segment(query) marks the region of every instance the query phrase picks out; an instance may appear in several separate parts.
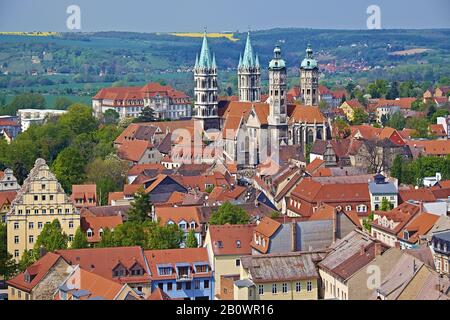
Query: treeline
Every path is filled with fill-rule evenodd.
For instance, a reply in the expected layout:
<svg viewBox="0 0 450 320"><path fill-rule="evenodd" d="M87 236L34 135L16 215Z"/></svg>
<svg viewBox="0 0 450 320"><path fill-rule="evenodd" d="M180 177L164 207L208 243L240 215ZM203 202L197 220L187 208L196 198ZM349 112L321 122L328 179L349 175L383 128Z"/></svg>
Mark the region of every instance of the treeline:
<svg viewBox="0 0 450 320"><path fill-rule="evenodd" d="M123 129L114 123L100 123L92 114L92 109L82 104L73 104L64 115L47 119L45 124L38 126L33 125L26 131L20 134L8 145L4 139L0 139L0 169L10 167L21 184L25 180L37 157L45 159L66 192L71 193L72 184L88 183L97 183L98 197L102 205L106 203L108 193L122 189L124 182L124 174L126 166L115 154L113 142Z"/></svg>
<svg viewBox="0 0 450 320"><path fill-rule="evenodd" d="M442 177L442 180L446 180L450 179L450 156L442 157L437 157L427 156L419 157L415 160L411 161L406 161L398 154L394 161L391 170L391 175L399 180L399 183L416 185L421 187L423 178L428 177L434 177L437 173L441 173Z"/></svg>

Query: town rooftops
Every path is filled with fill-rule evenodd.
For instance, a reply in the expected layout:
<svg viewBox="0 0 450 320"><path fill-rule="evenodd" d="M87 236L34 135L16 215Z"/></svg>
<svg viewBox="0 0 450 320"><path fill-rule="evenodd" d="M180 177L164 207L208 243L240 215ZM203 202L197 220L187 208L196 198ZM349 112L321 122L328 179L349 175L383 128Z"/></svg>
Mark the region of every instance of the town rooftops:
<svg viewBox="0 0 450 320"><path fill-rule="evenodd" d="M197 207L155 207L155 217L161 225L166 225L170 223L173 223L177 225L181 222L185 222L189 227L191 223L195 223L195 229L199 228L201 224L199 211Z"/></svg>
<svg viewBox="0 0 450 320"><path fill-rule="evenodd" d="M111 280L121 283L137 283L148 282L150 281L150 277L148 273L142 249L137 246L132 246L130 247L91 248L83 249L59 250L55 252L61 256L72 265L80 265L81 268L94 273ZM120 267L126 269L124 276L115 276L113 272L115 269ZM134 268L141 270L140 275L132 275L130 270Z"/></svg>
<svg viewBox="0 0 450 320"><path fill-rule="evenodd" d="M315 252L298 252L282 254L274 254L250 256L243 256L241 259L242 268L248 269L254 283L261 283L298 280L315 279L320 278L316 269L316 263L322 259L325 255L325 253L321 251Z"/></svg>
<svg viewBox="0 0 450 320"><path fill-rule="evenodd" d="M142 158L145 153L147 149L151 148L153 146L150 142L143 140L134 140L132 141L126 141L121 144L118 150L118 154L120 158L130 161L137 162Z"/></svg>
<svg viewBox="0 0 450 320"><path fill-rule="evenodd" d="M407 143L411 150L413 154L417 153L425 155L446 155L450 154L450 140L408 140Z"/></svg>
<svg viewBox="0 0 450 320"><path fill-rule="evenodd" d="M428 213L422 213L415 216L404 228L400 233L399 237L403 241L414 244L417 243L420 237L425 235L433 226L436 222L440 216L434 214Z"/></svg>
<svg viewBox="0 0 450 320"><path fill-rule="evenodd" d="M41 258L30 266L23 272L19 274L13 278L7 281L8 285L12 286L24 291L29 292L46 276L49 271L58 261L62 257L58 254L52 253L47 253Z"/></svg>
<svg viewBox="0 0 450 320"><path fill-rule="evenodd" d="M319 267L322 268L345 281L362 268L372 261L378 255L383 253L387 248L387 247L373 239L368 235L360 231L356 230L336 242L331 247L331 253L319 263Z"/></svg>
<svg viewBox="0 0 450 320"><path fill-rule="evenodd" d="M208 231L210 236L212 249L215 256L228 255L247 255L251 254L251 249L250 242L251 242L255 225L251 224L241 225L231 225L228 224L224 225L210 225Z"/></svg>
<svg viewBox="0 0 450 320"><path fill-rule="evenodd" d="M414 188L410 189L400 189L399 192L399 198L401 202L405 202L413 200L414 201L428 202L432 202L436 201L436 198L431 189L425 188L419 188L417 189Z"/></svg>
<svg viewBox="0 0 450 320"><path fill-rule="evenodd" d="M122 217L119 215L99 216L95 216L91 214L81 214L80 225L82 232L88 232L89 229L92 235L87 237L89 242L99 242L101 239L101 233L107 229L111 230L118 226L118 225L122 224Z"/></svg>

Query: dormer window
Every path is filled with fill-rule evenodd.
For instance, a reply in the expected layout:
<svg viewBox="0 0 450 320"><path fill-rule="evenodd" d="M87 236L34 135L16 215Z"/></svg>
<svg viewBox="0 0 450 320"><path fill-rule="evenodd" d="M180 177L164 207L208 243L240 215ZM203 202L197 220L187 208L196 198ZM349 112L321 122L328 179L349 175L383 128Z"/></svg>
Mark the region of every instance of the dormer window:
<svg viewBox="0 0 450 320"><path fill-rule="evenodd" d="M87 232L87 237L92 237L93 235L93 231L90 229L88 229Z"/></svg>
<svg viewBox="0 0 450 320"><path fill-rule="evenodd" d="M190 224L190 228L193 229L195 229L196 225L196 223L195 222L191 222Z"/></svg>
<svg viewBox="0 0 450 320"><path fill-rule="evenodd" d="M241 241L240 240L236 240L236 246L237 248L241 248Z"/></svg>
<svg viewBox="0 0 450 320"><path fill-rule="evenodd" d="M180 229L185 230L186 228L186 223L184 222L180 222L178 226L179 226Z"/></svg>
<svg viewBox="0 0 450 320"><path fill-rule="evenodd" d="M409 239L409 233L406 229L404 232L404 239L407 240Z"/></svg>
<svg viewBox="0 0 450 320"><path fill-rule="evenodd" d="M223 248L223 244L221 240L218 240L216 243L219 248Z"/></svg>

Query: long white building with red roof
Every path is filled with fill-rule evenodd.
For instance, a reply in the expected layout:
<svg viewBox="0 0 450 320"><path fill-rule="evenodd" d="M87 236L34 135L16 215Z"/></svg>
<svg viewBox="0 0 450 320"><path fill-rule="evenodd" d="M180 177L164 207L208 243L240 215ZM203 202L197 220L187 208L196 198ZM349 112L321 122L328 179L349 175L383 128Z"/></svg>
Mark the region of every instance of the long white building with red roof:
<svg viewBox="0 0 450 320"><path fill-rule="evenodd" d="M179 119L191 117L191 105L190 98L184 93L176 90L169 86L164 86L158 83L149 83L142 87L117 87L103 88L93 97L92 102L94 113L99 119L106 110L112 109L119 113L120 118L131 117L137 117L141 114L143 107L149 107L153 109L156 118L163 119Z"/></svg>

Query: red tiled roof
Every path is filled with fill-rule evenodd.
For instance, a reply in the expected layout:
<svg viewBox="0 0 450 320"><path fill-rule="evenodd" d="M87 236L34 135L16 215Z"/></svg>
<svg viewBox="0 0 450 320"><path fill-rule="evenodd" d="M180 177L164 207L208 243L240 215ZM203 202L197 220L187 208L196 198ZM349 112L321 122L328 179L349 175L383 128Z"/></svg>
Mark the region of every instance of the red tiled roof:
<svg viewBox="0 0 450 320"><path fill-rule="evenodd" d="M280 223L268 217L263 217L257 226L256 225L255 231L267 237L271 237L281 225Z"/></svg>
<svg viewBox="0 0 450 320"><path fill-rule="evenodd" d="M418 148L423 150L425 155L446 155L450 154L450 140L408 140L407 143L411 150L416 149Z"/></svg>
<svg viewBox="0 0 450 320"><path fill-rule="evenodd" d="M251 254L251 248L250 244L252 240L255 225L251 224L243 225L231 225L228 224L224 225L210 225L208 231L210 236L212 249L215 256L224 255L247 255Z"/></svg>
<svg viewBox="0 0 450 320"><path fill-rule="evenodd" d="M146 170L151 170L151 169L155 170L159 170L162 171L166 169L162 164L158 163L153 163L151 164L137 164L131 167L128 171L128 176L133 175L138 175L142 173Z"/></svg>
<svg viewBox="0 0 450 320"><path fill-rule="evenodd" d="M92 248L84 249L57 250L55 253L59 254L72 265L80 265L81 268L99 275L105 278L121 283L147 283L150 281L150 277L147 272L144 256L141 248L137 246L132 246L130 247ZM134 276L128 274L123 277L113 277L113 271L119 264L127 268L133 267L137 263L144 271L144 275Z"/></svg>
<svg viewBox="0 0 450 320"><path fill-rule="evenodd" d="M201 262L209 265L209 261L207 249L203 247L199 248L188 248L178 249L156 250L145 250L144 254L147 260L150 271L153 279L174 279L176 276L175 270L171 275L159 275L157 268L158 265L171 265L174 271L176 263L187 263L192 266L195 263ZM195 273L191 272L194 278L199 277L211 276L212 272L210 267L208 273Z"/></svg>
<svg viewBox="0 0 450 320"><path fill-rule="evenodd" d="M162 290L158 287L156 287L153 291L147 298L146 300L172 300L172 298Z"/></svg>
<svg viewBox="0 0 450 320"><path fill-rule="evenodd" d="M305 171L311 174L315 172L316 170L324 165L325 161L320 159L321 158L316 158L306 166Z"/></svg>
<svg viewBox="0 0 450 320"><path fill-rule="evenodd" d="M178 225L181 221L185 221L189 227L191 222L195 222L196 226L196 229L199 229L201 223L200 219L200 215L199 211L197 207L155 207L155 215L161 225L167 225L170 221Z"/></svg>
<svg viewBox="0 0 450 320"><path fill-rule="evenodd" d="M436 197L432 193L431 189L424 188L416 189L412 188L414 189L400 189L399 192L399 197L401 202L406 202L410 200L420 201L425 202L432 202L436 201Z"/></svg>
<svg viewBox="0 0 450 320"><path fill-rule="evenodd" d="M118 149L118 153L119 157L125 160L133 161L134 162L138 162L142 157L146 151L148 149L153 146L150 142L141 140L135 140L131 141L124 141L120 146Z"/></svg>
<svg viewBox="0 0 450 320"><path fill-rule="evenodd" d="M17 190L13 191L0 191L0 210L3 206L7 205L10 205L13 201L15 198L17 194Z"/></svg>
<svg viewBox="0 0 450 320"><path fill-rule="evenodd" d="M107 300L113 300L122 289L123 285L94 273L85 270L80 268L79 271L79 282L76 282L78 285L76 289L89 291L90 295L85 298L97 297L101 297Z"/></svg>
<svg viewBox="0 0 450 320"><path fill-rule="evenodd" d="M85 232L90 228L93 234L92 237L87 237L88 241L95 243L100 242L101 238L100 233L100 229L104 230L109 229L113 229L118 225L122 224L122 217L118 215L104 216L95 216L91 214L82 214L80 221L80 226L82 231Z"/></svg>
<svg viewBox="0 0 450 320"><path fill-rule="evenodd" d="M41 258L26 269L26 271L19 274L13 278L7 281L8 285L12 286L24 291L29 292L42 280L49 271L58 261L62 257L58 254L49 252ZM29 273L31 277L31 282L25 282L25 272Z"/></svg>
<svg viewBox="0 0 450 320"><path fill-rule="evenodd" d="M420 236L424 235L434 226L435 222L439 219L439 215L428 213L421 213L413 218L404 228L400 233L399 236L402 240L413 244L418 241ZM405 231L409 231L409 239L404 239Z"/></svg>
<svg viewBox="0 0 450 320"><path fill-rule="evenodd" d="M124 198L124 193L122 192L109 192L108 197L108 204L111 205L112 203L112 201L123 200Z"/></svg>

